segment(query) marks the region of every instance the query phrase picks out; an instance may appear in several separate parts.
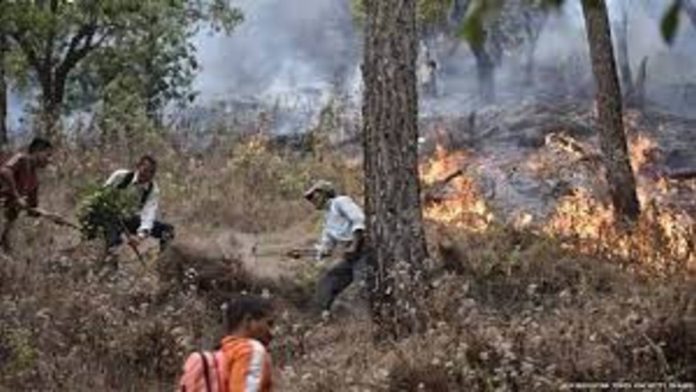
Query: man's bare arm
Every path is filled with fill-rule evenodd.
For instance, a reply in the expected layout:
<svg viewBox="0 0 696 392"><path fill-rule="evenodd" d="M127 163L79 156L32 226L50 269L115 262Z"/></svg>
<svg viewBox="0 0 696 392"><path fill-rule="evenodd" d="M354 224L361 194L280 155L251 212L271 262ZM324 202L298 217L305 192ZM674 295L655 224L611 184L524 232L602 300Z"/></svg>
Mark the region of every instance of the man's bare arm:
<svg viewBox="0 0 696 392"><path fill-rule="evenodd" d="M16 183L14 179L14 174L11 168L3 165L0 169L0 179L9 189L9 194L16 200L20 200L21 196L18 191Z"/></svg>

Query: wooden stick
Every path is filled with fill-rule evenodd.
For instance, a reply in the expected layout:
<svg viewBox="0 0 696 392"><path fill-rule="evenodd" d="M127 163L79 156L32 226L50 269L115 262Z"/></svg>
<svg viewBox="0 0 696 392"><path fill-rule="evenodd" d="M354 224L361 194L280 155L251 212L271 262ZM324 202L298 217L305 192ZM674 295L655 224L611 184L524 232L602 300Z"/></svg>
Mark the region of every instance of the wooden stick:
<svg viewBox="0 0 696 392"><path fill-rule="evenodd" d="M37 207L31 208L33 207L27 207L26 210L31 213L33 213L41 217L51 221L56 224L63 226L69 227L80 231L80 226L70 221L66 218L58 214L47 211Z"/></svg>
<svg viewBox="0 0 696 392"><path fill-rule="evenodd" d="M131 235L128 230L127 226L125 224L122 219L118 218L118 221L121 226L123 230L123 232L126 236L126 241L137 257L140 262L146 267L147 267L147 265L144 260L140 252L137 247L131 241L132 236Z"/></svg>

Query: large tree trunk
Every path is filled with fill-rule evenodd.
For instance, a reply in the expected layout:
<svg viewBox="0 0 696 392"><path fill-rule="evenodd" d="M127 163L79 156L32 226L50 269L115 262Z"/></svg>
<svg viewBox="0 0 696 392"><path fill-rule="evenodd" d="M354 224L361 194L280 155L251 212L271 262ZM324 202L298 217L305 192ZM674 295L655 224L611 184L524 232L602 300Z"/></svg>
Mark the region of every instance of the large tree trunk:
<svg viewBox="0 0 696 392"><path fill-rule="evenodd" d="M381 338L404 336L419 327L419 275L427 255L420 204L420 189L418 173L417 139L418 101L416 86L417 33L416 26L416 0L366 0L365 5L367 15L363 65L364 93L363 107L364 135L365 201L368 224L369 243L374 253L371 298L373 314Z"/></svg>
<svg viewBox="0 0 696 392"><path fill-rule="evenodd" d="M47 74L42 83L42 89L41 126L37 133L41 136L51 139L54 139L58 132L58 125L63 103L63 90L65 82L59 83L56 81L51 71L47 71Z"/></svg>
<svg viewBox="0 0 696 392"><path fill-rule="evenodd" d="M58 143L57 137L59 133L59 124L61 115L63 110L65 91L69 71L60 66L55 66L52 62L47 62L47 64L38 71L41 87L41 127L37 133L41 136L54 140Z"/></svg>
<svg viewBox="0 0 696 392"><path fill-rule="evenodd" d="M5 35L0 30L0 146L4 146L8 141L7 116L7 106L8 106L6 77L5 72L5 55L7 51L7 46L8 42Z"/></svg>
<svg viewBox="0 0 696 392"><path fill-rule="evenodd" d="M622 116L622 101L613 52L611 34L605 0L582 0L593 70L596 81L597 94L596 103L599 115L598 123L599 127L599 135L608 184L613 206L618 219L631 222L636 220L641 212L636 193L635 181L630 164Z"/></svg>

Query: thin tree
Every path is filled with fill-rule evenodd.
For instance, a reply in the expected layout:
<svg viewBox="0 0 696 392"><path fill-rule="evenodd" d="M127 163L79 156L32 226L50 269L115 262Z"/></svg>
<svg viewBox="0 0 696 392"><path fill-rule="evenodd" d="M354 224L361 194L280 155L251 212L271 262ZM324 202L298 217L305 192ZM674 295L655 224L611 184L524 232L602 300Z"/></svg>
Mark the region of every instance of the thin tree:
<svg viewBox="0 0 696 392"><path fill-rule="evenodd" d="M605 0L581 0L584 14L593 71L596 81L599 136L608 185L613 205L617 218L629 222L637 220L640 213L640 208L636 192L635 179L631 168L622 115L622 99L612 43L610 26Z"/></svg>
<svg viewBox="0 0 696 392"><path fill-rule="evenodd" d="M398 337L413 331L418 325L418 281L423 262L427 256L420 202L417 144L418 130L418 101L416 85L416 65L417 51L416 0L366 0L365 5L366 16L363 73L364 84L363 121L365 185L369 240L374 253L371 299L373 314L382 337Z"/></svg>
<svg viewBox="0 0 696 392"><path fill-rule="evenodd" d="M5 145L8 141L7 118L7 107L8 103L7 94L7 88L5 66L7 47L7 40L2 30L0 28L0 145Z"/></svg>
<svg viewBox="0 0 696 392"><path fill-rule="evenodd" d="M4 26L6 22L3 17L0 16L0 145L4 146L8 141L7 117L8 97L8 88L6 78L6 58L9 48L9 44ZM4 14L5 0L0 0L0 13Z"/></svg>

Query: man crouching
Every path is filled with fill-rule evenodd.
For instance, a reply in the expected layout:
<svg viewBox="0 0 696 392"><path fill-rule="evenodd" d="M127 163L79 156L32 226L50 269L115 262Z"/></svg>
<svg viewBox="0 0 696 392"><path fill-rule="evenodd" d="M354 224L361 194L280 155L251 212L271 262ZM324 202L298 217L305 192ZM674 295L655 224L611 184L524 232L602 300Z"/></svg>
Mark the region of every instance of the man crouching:
<svg viewBox="0 0 696 392"><path fill-rule="evenodd" d="M112 173L105 183L104 187L111 187L121 191L133 191L137 199L138 212L131 216L127 216L115 222L109 222L106 234L107 248L112 249L122 243L121 237L124 232L128 234L128 239L132 246L137 246L139 242L150 236L159 239L160 251L174 238L174 227L169 224L156 220L159 203L159 189L154 180L157 168L157 162L151 155L144 155L138 162L134 170L120 169Z"/></svg>

